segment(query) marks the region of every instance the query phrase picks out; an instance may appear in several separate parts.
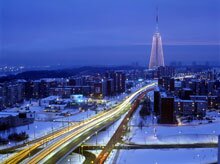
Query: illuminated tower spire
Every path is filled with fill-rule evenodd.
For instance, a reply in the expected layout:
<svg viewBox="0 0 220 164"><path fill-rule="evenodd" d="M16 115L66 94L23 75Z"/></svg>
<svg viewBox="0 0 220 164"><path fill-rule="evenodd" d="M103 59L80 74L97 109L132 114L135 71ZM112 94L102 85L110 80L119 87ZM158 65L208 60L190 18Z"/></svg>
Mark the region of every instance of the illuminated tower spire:
<svg viewBox="0 0 220 164"><path fill-rule="evenodd" d="M159 15L158 6L156 9L157 14L156 12L156 31L153 36L153 38L151 52L150 60L149 65L149 69L150 69L160 66L164 66L164 58L163 54L162 41L161 36L159 32Z"/></svg>
<svg viewBox="0 0 220 164"><path fill-rule="evenodd" d="M159 30L159 10L157 5L156 10L156 32L160 31Z"/></svg>

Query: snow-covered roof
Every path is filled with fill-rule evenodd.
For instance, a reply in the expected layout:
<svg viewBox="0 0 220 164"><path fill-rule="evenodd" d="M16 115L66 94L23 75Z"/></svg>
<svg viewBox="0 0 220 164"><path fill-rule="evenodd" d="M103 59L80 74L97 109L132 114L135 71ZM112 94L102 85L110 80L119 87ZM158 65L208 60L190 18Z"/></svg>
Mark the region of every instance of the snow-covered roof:
<svg viewBox="0 0 220 164"><path fill-rule="evenodd" d="M183 88L183 90L187 91L191 91L191 88Z"/></svg>
<svg viewBox="0 0 220 164"><path fill-rule="evenodd" d="M16 116L20 113L12 112L0 112L0 118L3 118L11 116Z"/></svg>
<svg viewBox="0 0 220 164"><path fill-rule="evenodd" d="M45 101L49 101L54 100L59 98L59 96L51 96L44 98L41 100Z"/></svg>
<svg viewBox="0 0 220 164"><path fill-rule="evenodd" d="M202 95L190 95L190 97L206 97L208 96Z"/></svg>
<svg viewBox="0 0 220 164"><path fill-rule="evenodd" d="M167 97L167 96L166 92L162 92L160 93L161 97Z"/></svg>

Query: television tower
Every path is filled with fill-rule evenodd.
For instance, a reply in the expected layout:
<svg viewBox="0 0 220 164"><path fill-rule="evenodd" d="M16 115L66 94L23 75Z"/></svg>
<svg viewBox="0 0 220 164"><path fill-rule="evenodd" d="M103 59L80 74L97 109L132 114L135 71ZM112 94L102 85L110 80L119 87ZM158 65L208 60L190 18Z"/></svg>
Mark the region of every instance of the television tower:
<svg viewBox="0 0 220 164"><path fill-rule="evenodd" d="M160 66L164 66L164 57L163 52L162 41L161 36L159 32L159 13L158 15L159 11L157 6L156 12L157 10L156 19L156 30L153 36L151 52L149 65L149 69L152 69Z"/></svg>

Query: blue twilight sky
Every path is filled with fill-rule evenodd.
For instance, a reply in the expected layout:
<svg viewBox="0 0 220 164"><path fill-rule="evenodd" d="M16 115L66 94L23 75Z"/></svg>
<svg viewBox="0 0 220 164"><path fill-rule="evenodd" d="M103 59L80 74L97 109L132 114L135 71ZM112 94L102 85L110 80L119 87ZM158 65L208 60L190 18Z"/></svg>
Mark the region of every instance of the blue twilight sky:
<svg viewBox="0 0 220 164"><path fill-rule="evenodd" d="M104 65L110 65L129 64L133 62L138 62L142 64L148 63L150 52L150 47L152 36L155 30L155 9L158 3L159 9L159 26L163 41L164 47L165 62L168 63L174 61L190 62L193 60L200 62L205 61L213 62L220 61L220 0L116 0L0 0L1 13L0 20L0 64L9 65L51 65L55 64L70 65L91 65L95 64ZM206 45L204 46L194 46L192 49L192 45Z"/></svg>

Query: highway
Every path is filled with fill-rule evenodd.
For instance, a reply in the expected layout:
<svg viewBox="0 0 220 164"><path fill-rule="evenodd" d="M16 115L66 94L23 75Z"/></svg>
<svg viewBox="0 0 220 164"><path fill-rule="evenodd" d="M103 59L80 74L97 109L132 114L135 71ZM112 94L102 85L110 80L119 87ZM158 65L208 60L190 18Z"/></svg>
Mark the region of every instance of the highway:
<svg viewBox="0 0 220 164"><path fill-rule="evenodd" d="M124 101L114 108L110 110L102 112L91 118L77 125L73 125L68 128L61 131L47 138L43 139L32 145L27 146L26 148L21 151L20 151L13 156L8 159L9 160L4 161L4 163L18 163L25 159L25 158L29 156L29 154L41 146L47 141L52 139L51 137L58 137L62 135L62 139L61 137L54 142L49 145L41 150L41 151L32 157L28 157L30 158L25 162L32 164L39 163L46 163L52 159L52 158L56 159L56 163L58 159L62 158L63 153L58 153L60 152L71 143L75 144L71 146L73 147L77 145L85 140L85 136L87 138L91 136L103 127L104 127L111 122L112 122L118 118L124 113L130 109L131 104L136 98L139 94L148 89L151 89L155 87L156 83L152 83L150 84L145 86L133 93L124 100ZM71 150L66 150L66 152L67 152Z"/></svg>
<svg viewBox="0 0 220 164"><path fill-rule="evenodd" d="M132 105L131 109L127 112L125 117L123 119L119 126L115 132L112 136L111 138L102 150L100 154L99 154L94 162L96 164L103 164L106 160L108 157L110 153L113 149L117 143L121 142L122 138L122 136L124 136L127 131L126 125L128 125L128 123L133 113L138 107L140 102L143 98L145 96L146 92L151 91L151 89L149 89L147 90L138 96L136 100Z"/></svg>

